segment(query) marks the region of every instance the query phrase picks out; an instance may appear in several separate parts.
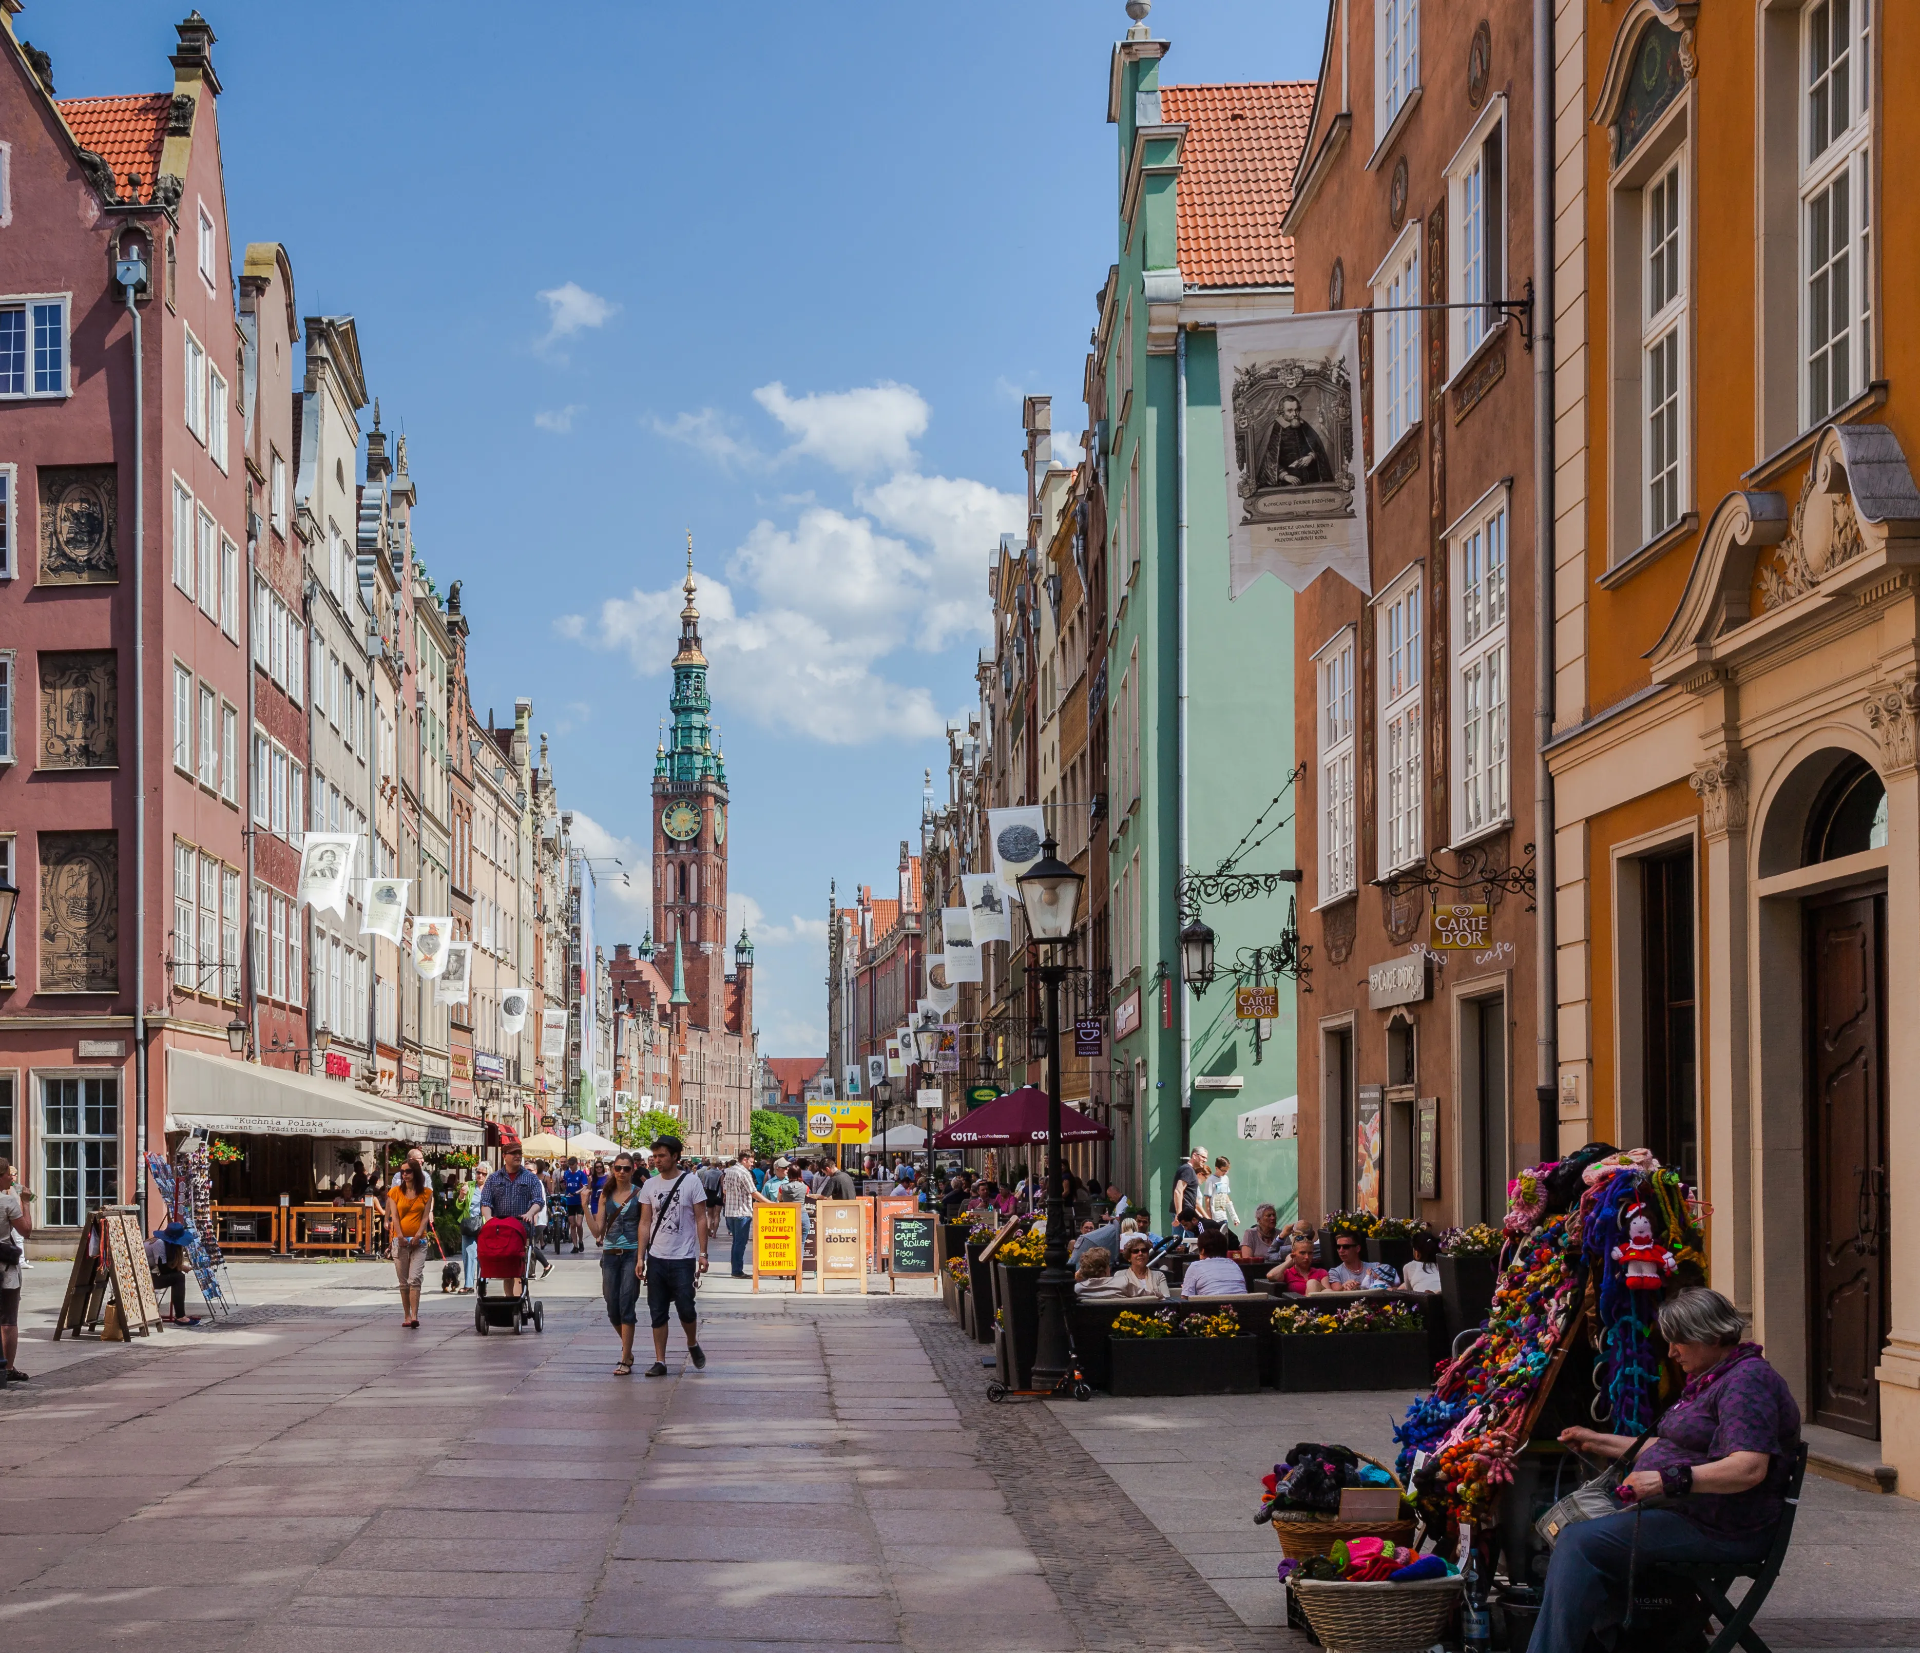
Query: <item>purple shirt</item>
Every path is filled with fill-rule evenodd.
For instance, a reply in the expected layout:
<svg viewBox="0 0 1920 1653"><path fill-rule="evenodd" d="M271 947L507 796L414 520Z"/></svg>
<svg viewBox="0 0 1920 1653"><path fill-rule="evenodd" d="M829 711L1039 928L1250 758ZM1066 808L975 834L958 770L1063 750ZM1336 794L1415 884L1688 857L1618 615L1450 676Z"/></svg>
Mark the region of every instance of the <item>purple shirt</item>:
<svg viewBox="0 0 1920 1653"><path fill-rule="evenodd" d="M1741 1451L1769 1453L1771 1460L1766 1478L1756 1487L1737 1494L1691 1494L1669 1505L1708 1531L1733 1538L1772 1528L1782 1512L1787 1467L1785 1458L1798 1442L1802 1418L1784 1380L1763 1358L1758 1344L1741 1344L1721 1362L1688 1383L1679 1400L1661 1417L1654 1437L1646 1444L1633 1468L1650 1470L1712 1462Z"/></svg>

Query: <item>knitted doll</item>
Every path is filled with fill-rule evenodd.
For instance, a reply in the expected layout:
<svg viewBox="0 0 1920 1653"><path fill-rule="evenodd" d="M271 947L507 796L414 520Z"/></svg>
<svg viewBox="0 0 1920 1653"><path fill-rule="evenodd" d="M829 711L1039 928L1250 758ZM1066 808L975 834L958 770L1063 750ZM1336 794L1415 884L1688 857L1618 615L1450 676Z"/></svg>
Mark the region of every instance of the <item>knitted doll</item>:
<svg viewBox="0 0 1920 1653"><path fill-rule="evenodd" d="M1635 1203L1626 1210L1630 1243L1615 1246L1611 1252L1612 1260L1626 1263L1626 1287L1631 1290L1659 1290L1678 1265L1673 1253L1655 1240L1652 1224L1644 1205Z"/></svg>

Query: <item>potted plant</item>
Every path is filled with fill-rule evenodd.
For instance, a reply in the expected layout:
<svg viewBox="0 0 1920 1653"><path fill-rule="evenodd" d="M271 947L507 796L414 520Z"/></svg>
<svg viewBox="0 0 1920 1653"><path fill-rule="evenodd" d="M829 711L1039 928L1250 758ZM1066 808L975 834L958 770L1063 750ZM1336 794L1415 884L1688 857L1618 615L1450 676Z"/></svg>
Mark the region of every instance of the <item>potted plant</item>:
<svg viewBox="0 0 1920 1653"><path fill-rule="evenodd" d="M1038 1314L1038 1282L1044 1260L1044 1236L1035 1228L1005 1240L993 1257L994 1291L1004 1343L1001 1378L1013 1389L1030 1388L1032 1366L1037 1342Z"/></svg>
<svg viewBox="0 0 1920 1653"><path fill-rule="evenodd" d="M990 1226L976 1225L965 1244L968 1273L968 1296L972 1317L971 1331L976 1341L989 1344L993 1342L992 1317L991 1310L995 1301L992 1265L979 1255L992 1238L993 1230Z"/></svg>
<svg viewBox="0 0 1920 1653"><path fill-rule="evenodd" d="M1171 1307L1148 1313L1128 1310L1115 1317L1110 1329L1111 1393L1116 1396L1182 1396L1257 1392L1259 1385L1257 1338L1246 1332L1231 1309L1185 1314Z"/></svg>
<svg viewBox="0 0 1920 1653"><path fill-rule="evenodd" d="M1323 1297L1306 1304L1284 1306L1273 1311L1271 1320L1276 1342L1277 1387L1283 1392L1304 1392L1420 1388L1432 1378L1425 1321L1419 1309L1390 1302L1361 1301L1336 1309Z"/></svg>
<svg viewBox="0 0 1920 1653"><path fill-rule="evenodd" d="M1363 1245L1373 1232L1377 1220L1371 1212L1338 1210L1327 1215L1321 1224L1319 1239L1319 1266L1331 1268L1338 1260L1337 1241L1340 1237L1350 1235L1360 1240Z"/></svg>
<svg viewBox="0 0 1920 1653"><path fill-rule="evenodd" d="M1500 1249L1505 1238L1500 1228L1484 1223L1443 1231L1436 1265L1441 1277L1447 1337L1451 1340L1464 1330L1482 1325L1490 1311L1498 1278Z"/></svg>
<svg viewBox="0 0 1920 1653"><path fill-rule="evenodd" d="M964 1295L968 1274L968 1265L964 1256L955 1256L947 1259L939 1272L943 1304L960 1325L964 1326Z"/></svg>
<svg viewBox="0 0 1920 1653"><path fill-rule="evenodd" d="M1412 1242L1415 1235L1430 1232L1429 1224L1416 1220L1389 1217L1378 1220L1364 1242L1365 1255L1369 1261L1389 1265L1402 1272L1413 1257Z"/></svg>

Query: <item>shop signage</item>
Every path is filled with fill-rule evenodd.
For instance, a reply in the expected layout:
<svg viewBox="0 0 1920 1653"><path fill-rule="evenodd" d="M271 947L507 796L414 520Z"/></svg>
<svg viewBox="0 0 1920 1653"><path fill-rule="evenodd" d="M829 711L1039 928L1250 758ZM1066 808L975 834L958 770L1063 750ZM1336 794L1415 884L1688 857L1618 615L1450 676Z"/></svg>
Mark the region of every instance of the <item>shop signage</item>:
<svg viewBox="0 0 1920 1653"><path fill-rule="evenodd" d="M835 1120L830 1106L824 1102L816 1101L808 1105L806 1115L806 1129L807 1141L815 1143L828 1143L835 1140Z"/></svg>
<svg viewBox="0 0 1920 1653"><path fill-rule="evenodd" d="M485 1079L499 1080L504 1078L505 1066L503 1057L483 1052L476 1052L474 1057L475 1071L478 1077Z"/></svg>
<svg viewBox="0 0 1920 1653"><path fill-rule="evenodd" d="M469 1082L473 1075L471 1051L456 1049L451 1053L451 1073L453 1078Z"/></svg>
<svg viewBox="0 0 1920 1653"><path fill-rule="evenodd" d="M1484 903L1474 904L1436 905L1431 909L1430 944L1435 951L1486 950L1490 945L1490 907Z"/></svg>
<svg viewBox="0 0 1920 1653"><path fill-rule="evenodd" d="M1140 991L1137 987L1116 1007L1114 1014L1114 1036L1117 1041L1130 1035L1139 1028L1141 1019Z"/></svg>
<svg viewBox="0 0 1920 1653"><path fill-rule="evenodd" d="M846 1280L858 1279L863 1295L866 1287L868 1201L857 1200L822 1200L815 1203L815 1220L818 1252L817 1288L822 1294L828 1277Z"/></svg>
<svg viewBox="0 0 1920 1653"><path fill-rule="evenodd" d="M944 1091L934 1086L933 1088L921 1088L916 1091L915 1105L922 1110L934 1110L944 1107Z"/></svg>
<svg viewBox="0 0 1920 1653"><path fill-rule="evenodd" d="M1103 1027L1100 1019L1096 1017L1076 1019L1074 1026L1074 1053L1076 1057L1100 1057L1104 1052Z"/></svg>
<svg viewBox="0 0 1920 1653"><path fill-rule="evenodd" d="M934 1242L935 1218L930 1215L895 1216L890 1229L889 1277L929 1276L935 1273Z"/></svg>
<svg viewBox="0 0 1920 1653"><path fill-rule="evenodd" d="M81 1038L77 1043L77 1057L82 1058L124 1058L126 1051L126 1041L116 1039L93 1039Z"/></svg>
<svg viewBox="0 0 1920 1653"><path fill-rule="evenodd" d="M328 1077L334 1079L348 1079L352 1077L352 1062L347 1056L329 1050L325 1055L325 1072Z"/></svg>
<svg viewBox="0 0 1920 1653"><path fill-rule="evenodd" d="M1419 1098L1416 1104L1416 1161L1419 1198L1426 1200L1437 1199L1439 1195L1438 1121L1439 1098Z"/></svg>
<svg viewBox="0 0 1920 1653"><path fill-rule="evenodd" d="M1277 985L1237 987L1235 991L1236 1020L1259 1020L1276 1018L1279 1013L1279 991Z"/></svg>
<svg viewBox="0 0 1920 1653"><path fill-rule="evenodd" d="M1411 954L1368 967L1369 1004L1372 1009L1379 1009L1424 1001L1428 996L1428 977L1426 960L1422 954Z"/></svg>
<svg viewBox="0 0 1920 1653"><path fill-rule="evenodd" d="M872 1109L868 1104L855 1100L843 1100L829 1103L835 1126L834 1140L841 1143L864 1144L872 1136Z"/></svg>
<svg viewBox="0 0 1920 1653"><path fill-rule="evenodd" d="M757 1291L761 1276L795 1279L795 1290L800 1288L801 1265L800 1206L794 1203L761 1205L756 1209L753 1230L753 1290Z"/></svg>
<svg viewBox="0 0 1920 1653"><path fill-rule="evenodd" d="M997 1099L1001 1093L994 1085L975 1085L968 1088L966 1092L967 1102L970 1108L982 1106Z"/></svg>

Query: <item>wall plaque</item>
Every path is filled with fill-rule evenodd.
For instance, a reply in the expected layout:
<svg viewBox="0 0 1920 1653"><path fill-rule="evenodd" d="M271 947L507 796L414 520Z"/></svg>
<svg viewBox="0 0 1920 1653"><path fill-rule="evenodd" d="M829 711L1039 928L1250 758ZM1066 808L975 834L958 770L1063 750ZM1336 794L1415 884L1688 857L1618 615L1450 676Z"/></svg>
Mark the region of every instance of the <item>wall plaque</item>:
<svg viewBox="0 0 1920 1653"><path fill-rule="evenodd" d="M117 485L114 465L72 467L42 467L38 472L39 502L40 582L44 584L111 583L117 581Z"/></svg>
<svg viewBox="0 0 1920 1653"><path fill-rule="evenodd" d="M1368 972L1369 1003L1371 1008L1380 1009L1424 1001L1428 996L1428 975L1425 957L1420 954L1412 954L1370 966Z"/></svg>
<svg viewBox="0 0 1920 1653"><path fill-rule="evenodd" d="M38 843L41 871L39 927L39 989L48 992L114 992L118 987L117 895L118 891L117 838L116 832L41 832Z"/></svg>
<svg viewBox="0 0 1920 1653"><path fill-rule="evenodd" d="M79 652L43 653L39 656L41 715L40 767L47 769L84 769L117 766L117 655L112 651Z"/></svg>

